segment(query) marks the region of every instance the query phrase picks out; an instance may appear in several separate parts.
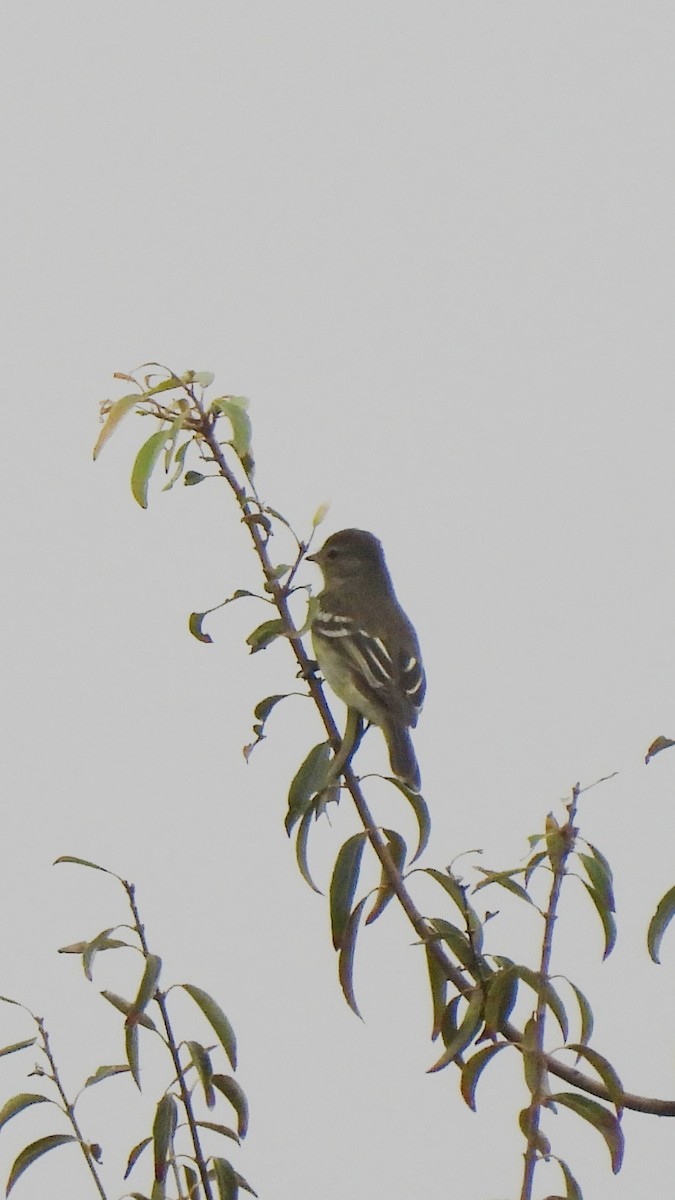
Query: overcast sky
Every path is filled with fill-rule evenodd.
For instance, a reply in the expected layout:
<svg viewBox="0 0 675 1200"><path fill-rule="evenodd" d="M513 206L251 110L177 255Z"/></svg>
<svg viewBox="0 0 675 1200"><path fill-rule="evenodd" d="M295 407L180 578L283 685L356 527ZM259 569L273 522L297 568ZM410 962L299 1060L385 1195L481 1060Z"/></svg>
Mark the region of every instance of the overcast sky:
<svg viewBox="0 0 675 1200"><path fill-rule="evenodd" d="M365 1024L350 1013L339 991L325 903L304 885L282 825L289 779L321 730L309 704L287 701L247 767L242 756L257 699L297 686L284 645L250 659L243 639L267 614L246 600L210 618L211 647L189 637L186 617L258 582L253 558L225 488L153 490L147 513L133 503L127 477L145 427L131 418L92 466L100 400L122 394L111 375L150 360L216 372L218 391L250 396L260 492L304 534L319 503L332 501L324 532L357 524L382 538L400 598L417 626L429 676L428 700L415 740L435 829L424 863L441 867L473 847L495 868L515 865L574 783L620 773L582 799L581 831L607 854L617 873L619 946L604 967L599 922L573 880L564 899L553 966L585 989L597 1013L596 1047L613 1059L629 1090L675 1098L675 1046L670 1032L675 934L664 942L662 967L649 963L644 932L659 896L675 882L675 751L644 766L645 749L659 733L675 737L673 511L675 9L657 2L341 3L7 3L3 7L3 434L4 944L1 989L45 1017L72 1092L97 1065L122 1060L121 1023L97 990L132 991L134 964L118 954L97 959L94 987L58 948L128 918L122 894L107 877L51 863L61 853L88 857L135 881L151 947L165 958L166 980L195 982L217 996L240 1036L240 1080L251 1102L251 1135L232 1159L264 1200L512 1199L519 1192L522 1146L516 1115L526 1099L516 1055L502 1055L479 1087L477 1116L458 1099L455 1068L434 1076L426 977L411 931L393 908L360 938L354 979ZM626 1167L615 1181L600 1137L575 1121L547 1116L545 1129L590 1196L624 1200L672 1195L673 1131L669 1122L628 1115ZM126 1151L148 1131L148 1109L125 1078L93 1088L80 1113L87 1136L104 1144L104 1178L117 1197ZM92 1196L84 1169L69 1146L46 1158L16 1185L20 1197ZM506 897L481 895L481 905L503 911L490 927L491 950L536 961L536 919ZM347 802L311 843L312 866L322 886L355 821ZM24 1143L58 1126L37 1110L17 1117L0 1136L0 1178ZM368 791L379 819L413 839L411 810L382 784ZM2 1061L0 1099L33 1087L17 1054ZM11 1008L0 1010L0 1046L30 1035L29 1023ZM188 1003L175 1008L180 1037L209 1037ZM363 770L386 767L381 738L373 732L359 759ZM412 886L428 915L443 915L442 898L417 880ZM161 1075L150 1048L143 1059L148 1097ZM148 1160L130 1186L149 1191ZM537 1195L561 1190L553 1168Z"/></svg>

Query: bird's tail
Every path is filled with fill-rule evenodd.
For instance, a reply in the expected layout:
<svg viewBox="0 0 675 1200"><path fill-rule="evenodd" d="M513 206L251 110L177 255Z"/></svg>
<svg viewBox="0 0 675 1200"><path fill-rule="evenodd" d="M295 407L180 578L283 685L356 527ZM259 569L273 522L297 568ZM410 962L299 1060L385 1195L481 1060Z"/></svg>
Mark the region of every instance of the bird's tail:
<svg viewBox="0 0 675 1200"><path fill-rule="evenodd" d="M410 736L407 727L402 724L389 724L384 730L389 752L390 763L393 774L415 792L419 792L421 784L420 772Z"/></svg>

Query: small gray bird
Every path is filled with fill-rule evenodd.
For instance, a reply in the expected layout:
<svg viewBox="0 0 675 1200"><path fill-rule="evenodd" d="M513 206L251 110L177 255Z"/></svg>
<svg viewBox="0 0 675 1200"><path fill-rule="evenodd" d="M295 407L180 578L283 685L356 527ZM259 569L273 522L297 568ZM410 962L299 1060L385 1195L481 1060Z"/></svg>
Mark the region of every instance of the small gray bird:
<svg viewBox="0 0 675 1200"><path fill-rule="evenodd" d="M414 628L397 601L380 542L373 534L357 529L346 529L331 535L317 554L307 556L321 568L325 585L318 598L319 606L312 624L312 639L319 667L333 691L351 709L382 729L387 743L392 772L415 792L420 791L420 773L408 729L416 725L424 697L426 684L417 637Z"/></svg>

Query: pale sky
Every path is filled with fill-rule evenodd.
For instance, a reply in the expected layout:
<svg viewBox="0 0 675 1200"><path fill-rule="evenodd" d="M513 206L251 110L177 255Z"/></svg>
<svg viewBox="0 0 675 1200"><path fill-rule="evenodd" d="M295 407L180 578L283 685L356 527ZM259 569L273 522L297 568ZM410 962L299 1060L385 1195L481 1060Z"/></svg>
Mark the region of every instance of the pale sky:
<svg viewBox="0 0 675 1200"><path fill-rule="evenodd" d="M135 881L149 939L170 980L195 982L217 997L236 1029L252 1127L242 1149L223 1147L264 1200L511 1199L519 1193L523 1144L516 1116L525 1099L517 1054L502 1054L479 1086L476 1116L459 1099L457 1070L425 1075L435 1058L425 968L410 929L393 908L360 938L354 978L364 1024L348 1010L339 988L325 901L306 888L282 826L289 780L322 731L310 706L296 699L277 711L248 767L241 756L259 698L296 687L291 656L281 644L251 659L243 639L267 613L246 600L211 618L212 647L190 638L186 617L259 580L234 507L219 484L152 494L147 513L132 501L127 477L146 428L130 417L93 467L99 401L122 393L110 376L149 360L216 372L218 391L250 397L260 492L304 534L319 503L332 501L324 533L355 524L381 537L400 598L418 628L430 685L415 740L434 828L424 865L443 867L464 851L482 847L485 866L513 867L573 784L620 772L582 800L579 824L615 867L620 941L605 965L598 919L573 880L564 899L553 968L582 986L596 1011L596 1046L616 1064L628 1090L675 1098L675 1052L669 1020L675 971L675 930L664 940L661 968L649 963L644 934L657 900L675 881L675 750L644 767L644 751L659 733L675 737L672 522L675 503L674 7L657 2L342 3L30 3L3 5L3 238L5 406L3 449L4 912L3 993L45 1016L71 1092L100 1064L123 1061L121 1021L96 992L134 990L132 956L100 956L92 985L58 948L128 918L122 894L107 877L52 863L62 853L90 858ZM547 1116L544 1129L593 1200L671 1196L673 1128L667 1120L627 1115L625 1168L615 1180L600 1136L572 1118ZM126 1151L149 1130L148 1104L123 1077L94 1088L79 1110L86 1136L102 1143L109 1196L119 1196ZM52 1153L16 1184L16 1199L93 1195L75 1150ZM490 926L491 950L536 963L536 918L506 896L480 893L481 905L503 912ZM322 886L355 820L348 802L316 831L310 859ZM62 1127L37 1110L19 1115L0 1135L0 1184L25 1143ZM379 819L413 840L411 811L392 791L373 783L368 793ZM2 1058L0 1100L32 1087L29 1056ZM0 1007L0 1046L31 1034L19 1011ZM419 876L410 885L428 916L453 916ZM209 1038L189 1003L175 1007L180 1037ZM386 769L382 740L373 732L358 761L362 770ZM146 1095L154 1098L161 1060L148 1045L143 1058ZM126 1186L149 1192L149 1158ZM560 1176L551 1168L536 1195L560 1191Z"/></svg>

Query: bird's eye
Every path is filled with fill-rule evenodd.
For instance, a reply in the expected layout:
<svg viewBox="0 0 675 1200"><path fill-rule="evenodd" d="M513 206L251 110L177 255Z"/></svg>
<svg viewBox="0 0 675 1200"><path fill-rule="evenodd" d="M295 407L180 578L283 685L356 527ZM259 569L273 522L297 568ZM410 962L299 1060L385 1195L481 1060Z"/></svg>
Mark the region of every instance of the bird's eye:
<svg viewBox="0 0 675 1200"><path fill-rule="evenodd" d="M339 551L335 548L330 548L327 552L327 558L334 559L339 556Z"/></svg>

